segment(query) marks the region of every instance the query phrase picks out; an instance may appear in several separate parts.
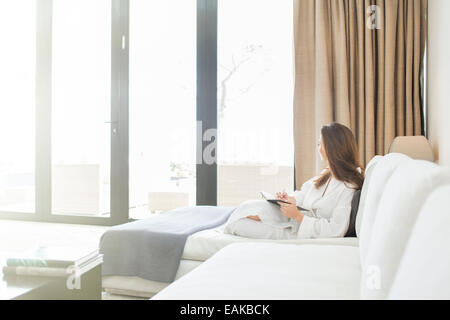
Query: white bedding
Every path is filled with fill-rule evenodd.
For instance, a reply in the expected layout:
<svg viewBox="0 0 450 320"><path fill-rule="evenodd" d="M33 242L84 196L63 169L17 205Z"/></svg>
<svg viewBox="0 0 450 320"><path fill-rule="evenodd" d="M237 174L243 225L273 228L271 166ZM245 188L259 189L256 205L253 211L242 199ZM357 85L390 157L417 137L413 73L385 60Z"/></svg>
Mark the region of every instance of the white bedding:
<svg viewBox="0 0 450 320"><path fill-rule="evenodd" d="M221 226L213 229L201 231L189 236L186 242L182 258L183 259L202 261L207 260L221 249L230 244L242 242L274 243L285 244L302 244L331 245L358 246L358 238L334 238L312 239L279 240L255 239L246 238L224 233L225 224Z"/></svg>
<svg viewBox="0 0 450 320"><path fill-rule="evenodd" d="M346 246L306 245L302 246L294 245L283 245L271 243L236 243L228 246L193 270L164 289L152 298L157 299L177 300L184 299L204 300L233 299L263 300L268 299L285 300L296 299L358 299L361 273L359 251L358 247Z"/></svg>

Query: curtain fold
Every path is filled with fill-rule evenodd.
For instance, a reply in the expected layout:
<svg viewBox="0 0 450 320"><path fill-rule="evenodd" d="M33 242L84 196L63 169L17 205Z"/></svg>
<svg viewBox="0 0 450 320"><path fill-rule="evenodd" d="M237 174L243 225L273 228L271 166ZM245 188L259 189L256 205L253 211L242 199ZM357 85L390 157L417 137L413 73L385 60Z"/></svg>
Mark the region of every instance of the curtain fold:
<svg viewBox="0 0 450 320"><path fill-rule="evenodd" d="M395 136L423 134L423 117L422 76L425 40L427 0L294 0L295 89L294 96L294 131L296 174L296 184L300 185L320 170L324 164L319 162L316 145L322 125L335 121L349 126L355 134L358 144L362 163L367 163L373 156L385 154Z"/></svg>

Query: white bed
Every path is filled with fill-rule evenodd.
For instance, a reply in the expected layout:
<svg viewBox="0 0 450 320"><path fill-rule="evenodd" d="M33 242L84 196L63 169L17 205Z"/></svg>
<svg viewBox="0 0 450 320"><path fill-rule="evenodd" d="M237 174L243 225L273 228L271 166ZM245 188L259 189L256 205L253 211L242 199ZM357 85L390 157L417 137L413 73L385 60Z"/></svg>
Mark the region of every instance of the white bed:
<svg viewBox="0 0 450 320"><path fill-rule="evenodd" d="M175 300L191 299L196 300L242 300L262 300L271 299L276 300L337 299L358 299L360 286L360 259L358 247L346 246L316 245L281 245L277 243L236 243L228 246L216 254L213 258L206 261L189 273L155 295L152 299Z"/></svg>
<svg viewBox="0 0 450 320"><path fill-rule="evenodd" d="M225 225L215 228L198 232L188 237L176 277L178 279L190 272L223 248L231 244L238 243L271 243L301 245L309 244L320 245L337 245L354 247L358 247L358 238L352 238L314 239L292 240L265 240L245 238L223 233ZM143 279L138 277L120 276L105 276L102 281L102 285L105 291L114 294L127 295L141 297L151 297L171 283L160 282Z"/></svg>

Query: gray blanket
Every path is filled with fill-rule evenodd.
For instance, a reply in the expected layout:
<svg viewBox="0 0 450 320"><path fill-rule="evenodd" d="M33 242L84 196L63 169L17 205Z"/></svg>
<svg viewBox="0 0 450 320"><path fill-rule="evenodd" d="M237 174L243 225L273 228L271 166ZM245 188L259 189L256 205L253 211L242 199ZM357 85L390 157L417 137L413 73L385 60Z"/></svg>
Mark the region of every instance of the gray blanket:
<svg viewBox="0 0 450 320"><path fill-rule="evenodd" d="M104 262L102 268L102 275L109 275L137 276L145 279L164 282L172 282L175 277L185 245L186 240L188 236L199 231L216 227L226 222L234 208L203 206L197 206L172 210L157 216L113 227L104 233L100 241L100 253L104 254Z"/></svg>

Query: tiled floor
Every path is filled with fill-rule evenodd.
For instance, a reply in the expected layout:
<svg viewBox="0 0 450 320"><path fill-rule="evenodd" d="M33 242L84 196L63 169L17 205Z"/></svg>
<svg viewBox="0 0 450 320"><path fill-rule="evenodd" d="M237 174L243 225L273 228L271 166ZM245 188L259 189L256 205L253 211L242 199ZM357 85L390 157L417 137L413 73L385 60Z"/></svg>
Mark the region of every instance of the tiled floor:
<svg viewBox="0 0 450 320"><path fill-rule="evenodd" d="M78 225L32 222L5 220L0 220L0 255L8 255L9 252L14 252L28 250L40 246L73 246L98 247L101 236L109 227L100 226ZM134 298L108 294L104 293L102 298L106 300L119 299L132 299Z"/></svg>

